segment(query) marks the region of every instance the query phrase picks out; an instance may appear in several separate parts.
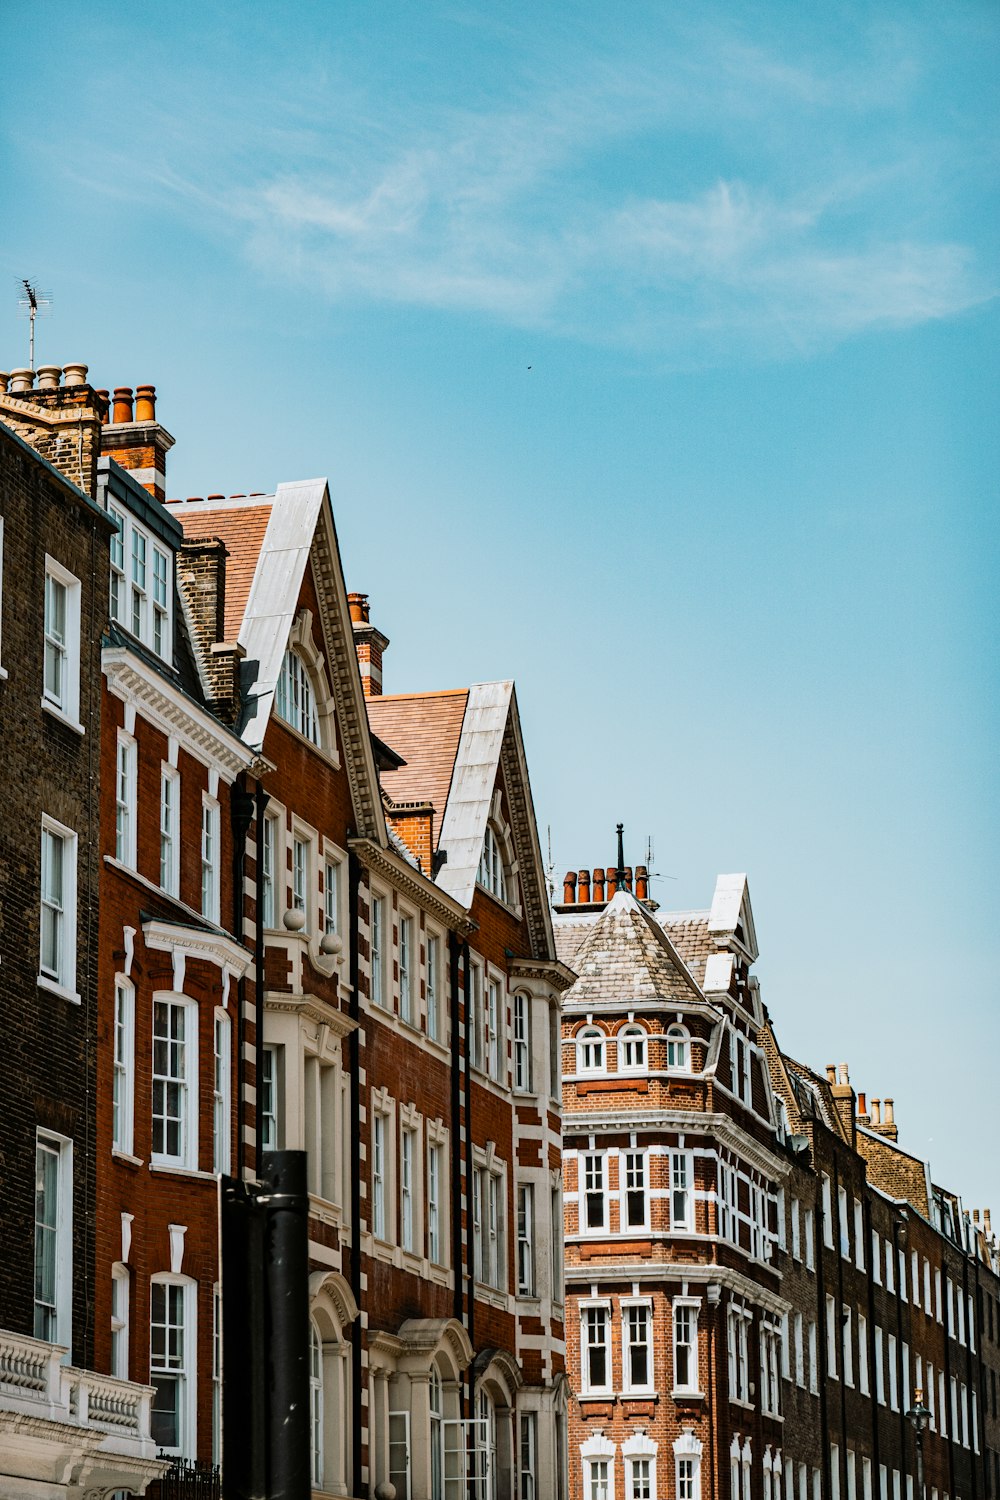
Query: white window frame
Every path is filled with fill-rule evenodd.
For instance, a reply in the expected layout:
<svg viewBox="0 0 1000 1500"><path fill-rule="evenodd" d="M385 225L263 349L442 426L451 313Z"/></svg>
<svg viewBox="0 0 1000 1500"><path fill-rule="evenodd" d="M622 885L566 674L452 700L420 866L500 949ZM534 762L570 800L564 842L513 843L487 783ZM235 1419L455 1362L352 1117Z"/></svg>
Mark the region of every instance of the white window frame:
<svg viewBox="0 0 1000 1500"><path fill-rule="evenodd" d="M109 615L129 633L151 648L156 655L169 662L172 656L173 586L174 558L173 549L158 540L127 511L114 504L108 504L108 513L118 526L110 541L111 565Z"/></svg>
<svg viewBox="0 0 1000 1500"><path fill-rule="evenodd" d="M323 870L323 900L324 934L329 935L339 935L343 926L341 886L342 882L343 860L327 850L324 855Z"/></svg>
<svg viewBox="0 0 1000 1500"><path fill-rule="evenodd" d="M622 1387L623 1393L634 1394L647 1394L655 1391L654 1366L653 1310L652 1301L648 1298L622 1297L619 1306L621 1323ZM632 1351L645 1350L646 1380L634 1379L631 1364Z"/></svg>
<svg viewBox="0 0 1000 1500"><path fill-rule="evenodd" d="M85 732L79 721L81 629L81 582L56 559L45 554L45 585L43 605L43 625L44 651L41 704L44 709L62 720L79 733ZM64 591L64 618L59 632L55 628L55 622L50 619L49 596L49 578ZM48 662L50 657L59 663L59 682L57 687L48 685Z"/></svg>
<svg viewBox="0 0 1000 1500"><path fill-rule="evenodd" d="M191 1278L175 1273L158 1273L150 1278L150 1365L149 1384L155 1386L157 1375L176 1377L179 1388L177 1401L178 1439L176 1445L158 1444L158 1450L169 1455L193 1458L197 1451L197 1285ZM182 1334L179 1363L171 1363L178 1358L167 1349L161 1362L154 1363L154 1303L158 1286L166 1291L166 1312L169 1318L171 1298L168 1291L173 1287L180 1291L181 1326ZM169 1322L156 1325L162 1327L177 1327L176 1323Z"/></svg>
<svg viewBox="0 0 1000 1500"><path fill-rule="evenodd" d="M371 939L370 948L371 1000L373 1005L383 1009L387 1009L388 993L385 979L387 898L378 891L372 890L371 897Z"/></svg>
<svg viewBox="0 0 1000 1500"><path fill-rule="evenodd" d="M427 1148L427 1246L428 1258L432 1264L445 1264L442 1208L443 1198L443 1174L444 1148L440 1142L430 1141Z"/></svg>
<svg viewBox="0 0 1000 1500"><path fill-rule="evenodd" d="M620 1194L619 1227L622 1232L649 1229L650 1188L649 1179L649 1155L644 1149L636 1147L623 1147L619 1153ZM631 1217L632 1200L638 1196L641 1200L642 1216L636 1220Z"/></svg>
<svg viewBox="0 0 1000 1500"><path fill-rule="evenodd" d="M77 927L77 864L78 838L77 833L43 812L41 820L39 883L40 902L39 961L38 984L74 1002L80 1002L76 983ZM46 892L45 878L46 856L46 835L62 844L60 889L57 900L53 899L54 891ZM46 907L53 912L56 936L56 966L43 967L44 926L43 911Z"/></svg>
<svg viewBox="0 0 1000 1500"><path fill-rule="evenodd" d="M279 1149L282 1137L281 1124L280 1075L281 1069L281 1049L274 1045L265 1044L260 1047L261 1067L257 1091L258 1113L258 1128L261 1138L262 1150L269 1151Z"/></svg>
<svg viewBox="0 0 1000 1500"><path fill-rule="evenodd" d="M114 983L112 1124L112 1149L126 1155L132 1155L134 1146L135 1038L135 988L131 980L123 975L116 975Z"/></svg>
<svg viewBox="0 0 1000 1500"><path fill-rule="evenodd" d="M392 1226L389 1221L390 1197L390 1178L389 1143L391 1136L391 1116L376 1110L372 1117L372 1217L371 1228L373 1236L384 1243L390 1243Z"/></svg>
<svg viewBox="0 0 1000 1500"><path fill-rule="evenodd" d="M217 1174L229 1175L231 1168L232 1100L232 1029L230 1017L224 1008L216 1007L213 1019L213 1171Z"/></svg>
<svg viewBox="0 0 1000 1500"><path fill-rule="evenodd" d="M135 738L119 729L116 744L115 793L116 825L115 830L115 859L134 870L137 862L137 746Z"/></svg>
<svg viewBox="0 0 1000 1500"><path fill-rule="evenodd" d="M408 912L400 911L398 922L398 935L399 1015L400 1019L410 1025L414 1025L416 1020L415 991L416 966L417 951L415 943L415 935L417 928L416 918Z"/></svg>
<svg viewBox="0 0 1000 1500"><path fill-rule="evenodd" d="M577 1073L583 1075L594 1075L605 1076L607 1069L607 1055L608 1037L600 1028L588 1024L575 1036Z"/></svg>
<svg viewBox="0 0 1000 1500"><path fill-rule="evenodd" d="M35 1269L34 1336L44 1341L72 1348L73 1235L73 1142L68 1137L40 1128L36 1132L35 1173L34 1263ZM42 1157L49 1162L54 1161L54 1177L55 1205L49 1207L46 1219L38 1220L40 1163ZM51 1269L50 1295L40 1301L37 1295L39 1288L40 1234L51 1237L51 1253L48 1257Z"/></svg>
<svg viewBox="0 0 1000 1500"><path fill-rule="evenodd" d="M220 919L220 873L221 869L220 852L221 822L219 801L203 792L200 843L201 897L200 911L208 920L218 924Z"/></svg>
<svg viewBox="0 0 1000 1500"><path fill-rule="evenodd" d="M532 1092L531 1017L531 997L523 991L516 991L513 997L513 1040L514 1088L516 1092L527 1093Z"/></svg>
<svg viewBox="0 0 1000 1500"><path fill-rule="evenodd" d="M487 823L477 878L477 883L504 904L508 904L508 879L505 864L503 843L492 822Z"/></svg>
<svg viewBox="0 0 1000 1500"><path fill-rule="evenodd" d="M416 1252L418 1241L418 1216L417 1205L420 1188L418 1175L419 1143L418 1130L411 1124L402 1124L400 1131L400 1219L399 1240L402 1250L412 1253Z"/></svg>
<svg viewBox="0 0 1000 1500"><path fill-rule="evenodd" d="M180 882L180 777L176 769L165 763L161 763L160 790L160 840L159 883L162 890L174 897L178 897Z"/></svg>
<svg viewBox="0 0 1000 1500"><path fill-rule="evenodd" d="M586 1395L607 1395L613 1392L613 1371L611 1329L611 1306L609 1301L587 1299L580 1302L581 1333L580 1337L581 1357L581 1392ZM603 1383L593 1383L591 1379L591 1350L603 1350L605 1367ZM602 1338L592 1338L591 1333L602 1332Z"/></svg>
<svg viewBox="0 0 1000 1500"><path fill-rule="evenodd" d="M671 1331L672 1343L673 1382L674 1394L698 1393L700 1389L700 1372L698 1323L701 1303L700 1299L682 1296L673 1298ZM687 1350L688 1379L683 1379L682 1361L677 1357L682 1350Z"/></svg>
<svg viewBox="0 0 1000 1500"><path fill-rule="evenodd" d="M259 900L261 904L261 919L266 930L275 930L279 919L279 874L281 869L280 854L282 843L280 836L283 828L283 820L278 814L268 811L263 816L261 868L259 874Z"/></svg>
<svg viewBox="0 0 1000 1500"><path fill-rule="evenodd" d="M606 1236L610 1227L608 1173L608 1155L602 1151L580 1152L578 1159L579 1185L578 1201L580 1206L579 1231L582 1235ZM601 1222L591 1222L591 1200L595 1203L600 1199Z"/></svg>
<svg viewBox="0 0 1000 1500"><path fill-rule="evenodd" d="M274 695L274 706L277 717L310 743L318 747L321 743L317 696L309 669L301 654L289 645L284 654Z"/></svg>
<svg viewBox="0 0 1000 1500"><path fill-rule="evenodd" d="M175 1152L151 1148L151 1161L157 1164L195 1170L198 1165L198 1106L199 1084L198 1055L198 1007L194 1001L175 992L165 991L153 994L152 1079L151 1111L155 1135L157 1118L178 1121L179 1149ZM178 1011L183 1015L182 1072L157 1072L157 1045L165 1041L168 1047L176 1045L174 1035L156 1036L159 1006ZM180 1088L179 1114L156 1114L158 1083L167 1091L172 1083ZM163 1127L165 1137L167 1126Z"/></svg>
<svg viewBox="0 0 1000 1500"><path fill-rule="evenodd" d="M517 1260L518 1296L533 1298L536 1294L535 1227L534 1184L520 1181L517 1185Z"/></svg>
<svg viewBox="0 0 1000 1500"><path fill-rule="evenodd" d="M425 979L426 1033L429 1038L439 1042L444 1040L445 1029L442 1023L441 1006L442 991L441 984L441 965L442 943L439 933L427 928L425 935Z"/></svg>
<svg viewBox="0 0 1000 1500"><path fill-rule="evenodd" d="M675 1491L676 1500L701 1500L701 1474L702 1444L693 1432L687 1431L673 1442ZM744 1489L746 1481L747 1460L744 1456Z"/></svg>
<svg viewBox="0 0 1000 1500"><path fill-rule="evenodd" d="M488 971L485 976L483 1017L485 1054L484 1062L487 1075L496 1082L504 1082L505 1049L503 1045L504 1033L505 987L503 980L498 974Z"/></svg>
<svg viewBox="0 0 1000 1500"><path fill-rule="evenodd" d="M667 1072L688 1073L692 1072L691 1039L688 1029L679 1023L674 1023L667 1028L666 1041Z"/></svg>
<svg viewBox="0 0 1000 1500"><path fill-rule="evenodd" d="M695 1229L693 1152L673 1149L669 1154L670 1168L670 1220L671 1232L693 1233Z"/></svg>
<svg viewBox="0 0 1000 1500"><path fill-rule="evenodd" d="M302 912L304 922L303 931L312 932L314 925L314 895L315 885L314 872L315 846L312 834L296 824L292 829L291 844L292 865L291 874L291 909Z"/></svg>
<svg viewBox="0 0 1000 1500"><path fill-rule="evenodd" d="M112 1267L111 1337L110 1372L114 1378L127 1381L129 1377L129 1351L131 1280L127 1265L118 1261Z"/></svg>
<svg viewBox="0 0 1000 1500"><path fill-rule="evenodd" d="M623 1074L641 1074L647 1072L648 1048L649 1038L645 1028L635 1023L630 1023L620 1029L616 1036L618 1071Z"/></svg>

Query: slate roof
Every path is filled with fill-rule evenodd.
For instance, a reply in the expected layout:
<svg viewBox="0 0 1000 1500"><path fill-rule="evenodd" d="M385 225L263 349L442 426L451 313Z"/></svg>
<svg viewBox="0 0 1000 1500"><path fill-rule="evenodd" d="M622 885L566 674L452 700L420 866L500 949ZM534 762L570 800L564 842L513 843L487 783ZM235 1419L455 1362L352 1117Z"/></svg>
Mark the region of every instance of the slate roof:
<svg viewBox="0 0 1000 1500"><path fill-rule="evenodd" d="M704 983L706 957L718 950L708 928L709 912L669 912L661 911L656 914L656 918L699 985Z"/></svg>
<svg viewBox="0 0 1000 1500"><path fill-rule="evenodd" d="M619 889L593 923L576 950L571 965L579 976L565 994L564 1003L575 1005L640 1002L644 1000L665 1000L684 1004L704 997L661 925L631 893Z"/></svg>
<svg viewBox="0 0 1000 1500"><path fill-rule="evenodd" d="M431 693L376 696L367 699L369 723L373 733L405 760L405 766L381 772L380 783L395 803L430 802L434 810L432 833L433 845L437 847L455 765L469 693L468 688Z"/></svg>

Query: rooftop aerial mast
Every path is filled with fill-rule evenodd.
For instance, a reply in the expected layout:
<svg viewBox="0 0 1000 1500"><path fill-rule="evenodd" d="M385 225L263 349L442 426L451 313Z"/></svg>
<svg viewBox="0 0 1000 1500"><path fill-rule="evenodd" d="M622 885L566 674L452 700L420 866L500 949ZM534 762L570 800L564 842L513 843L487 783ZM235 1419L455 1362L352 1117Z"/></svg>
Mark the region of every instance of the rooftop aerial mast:
<svg viewBox="0 0 1000 1500"><path fill-rule="evenodd" d="M39 312L51 305L50 298L40 291L36 284L25 278L19 283L23 290L19 298L19 304L29 321L29 369L35 370L35 322Z"/></svg>

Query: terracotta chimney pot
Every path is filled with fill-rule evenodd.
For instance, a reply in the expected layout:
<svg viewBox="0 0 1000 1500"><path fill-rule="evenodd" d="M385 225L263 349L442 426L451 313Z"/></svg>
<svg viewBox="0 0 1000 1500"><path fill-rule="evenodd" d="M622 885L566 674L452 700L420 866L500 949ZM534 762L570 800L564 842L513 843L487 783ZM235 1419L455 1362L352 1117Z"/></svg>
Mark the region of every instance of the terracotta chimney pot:
<svg viewBox="0 0 1000 1500"><path fill-rule="evenodd" d="M155 421L155 385L140 385L136 389L135 421L140 422L150 422Z"/></svg>
<svg viewBox="0 0 1000 1500"><path fill-rule="evenodd" d="M867 1098L866 1093L862 1092L857 1095L857 1113L862 1116L867 1115Z"/></svg>
<svg viewBox="0 0 1000 1500"><path fill-rule="evenodd" d="M114 403L112 420L113 424L130 424L133 420L133 392L131 388L119 387L114 390Z"/></svg>
<svg viewBox="0 0 1000 1500"><path fill-rule="evenodd" d="M638 866L635 870L635 893L638 900L643 901L648 898L648 870L646 866Z"/></svg>
<svg viewBox="0 0 1000 1500"><path fill-rule="evenodd" d="M603 867L595 867L593 873L593 878L592 901L604 903L605 899L605 871Z"/></svg>
<svg viewBox="0 0 1000 1500"><path fill-rule="evenodd" d="M370 623L370 616L369 597L366 593L358 592L350 592L348 598L350 616L352 620L361 623Z"/></svg>
<svg viewBox="0 0 1000 1500"><path fill-rule="evenodd" d="M632 867L625 867L625 887L630 893L632 890Z"/></svg>
<svg viewBox="0 0 1000 1500"><path fill-rule="evenodd" d="M86 383L86 379L88 371L88 365L81 363L74 363L63 366L63 382L65 386L74 386Z"/></svg>
<svg viewBox="0 0 1000 1500"><path fill-rule="evenodd" d="M590 871L586 869L581 869L578 874L578 902L589 904L591 898L590 893Z"/></svg>
<svg viewBox="0 0 1000 1500"><path fill-rule="evenodd" d="M574 872L567 872L564 878L564 904L575 904L576 900L576 885L577 877Z"/></svg>
<svg viewBox="0 0 1000 1500"><path fill-rule="evenodd" d="M24 367L20 367L11 371L11 382L10 387L11 393L15 393L32 390L34 381L34 371Z"/></svg>
<svg viewBox="0 0 1000 1500"><path fill-rule="evenodd" d="M96 393L102 405L103 414L102 419L103 422L110 422L111 418L111 408L110 391L105 388L98 389Z"/></svg>
<svg viewBox="0 0 1000 1500"><path fill-rule="evenodd" d="M38 367L37 377L38 375L37 385L38 389L53 389L59 387L62 371L58 365L47 365Z"/></svg>

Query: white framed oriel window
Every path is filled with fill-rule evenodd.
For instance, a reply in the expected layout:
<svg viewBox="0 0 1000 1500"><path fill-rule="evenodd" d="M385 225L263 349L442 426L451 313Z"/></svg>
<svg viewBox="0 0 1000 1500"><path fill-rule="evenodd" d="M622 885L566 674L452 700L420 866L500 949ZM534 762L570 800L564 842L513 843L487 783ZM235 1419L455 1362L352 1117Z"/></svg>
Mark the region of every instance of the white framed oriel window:
<svg viewBox="0 0 1000 1500"><path fill-rule="evenodd" d="M134 1142L135 1026L135 993L133 984L127 977L120 975L115 978L114 993L114 1019L112 1141L113 1149L127 1155L132 1155Z"/></svg>
<svg viewBox="0 0 1000 1500"><path fill-rule="evenodd" d="M198 1164L197 1113L198 1078L197 1007L192 1001L172 994L158 994L153 1000L152 1133L152 1160L160 1164L196 1168Z"/></svg>
<svg viewBox="0 0 1000 1500"><path fill-rule="evenodd" d="M158 1449L168 1454L193 1457L196 1450L196 1285L190 1278L172 1274L160 1274L150 1279L150 1367L149 1382L153 1387L151 1434Z"/></svg>
<svg viewBox="0 0 1000 1500"><path fill-rule="evenodd" d="M36 1134L34 1240L34 1337L45 1341L72 1347L73 1227L73 1143L68 1138L46 1130L38 1130Z"/></svg>
<svg viewBox="0 0 1000 1500"><path fill-rule="evenodd" d="M63 994L67 999L79 1000L76 985L77 836L74 831L43 813L41 831L40 877L40 937L39 984Z"/></svg>
<svg viewBox="0 0 1000 1500"><path fill-rule="evenodd" d="M44 637L42 706L65 720L77 730L83 728L79 724L80 633L81 590L79 580L54 558L46 554L45 565L43 624Z"/></svg>

